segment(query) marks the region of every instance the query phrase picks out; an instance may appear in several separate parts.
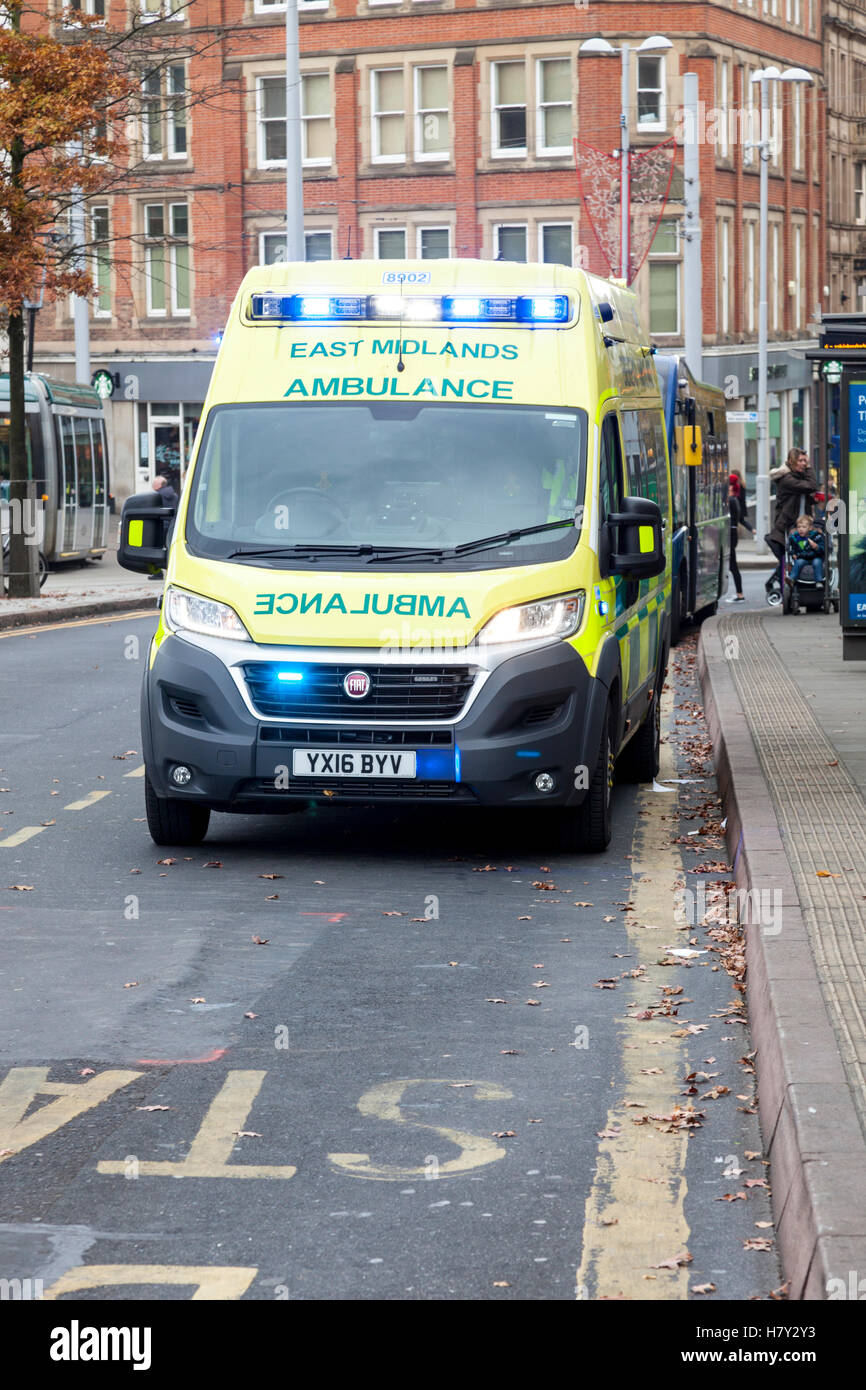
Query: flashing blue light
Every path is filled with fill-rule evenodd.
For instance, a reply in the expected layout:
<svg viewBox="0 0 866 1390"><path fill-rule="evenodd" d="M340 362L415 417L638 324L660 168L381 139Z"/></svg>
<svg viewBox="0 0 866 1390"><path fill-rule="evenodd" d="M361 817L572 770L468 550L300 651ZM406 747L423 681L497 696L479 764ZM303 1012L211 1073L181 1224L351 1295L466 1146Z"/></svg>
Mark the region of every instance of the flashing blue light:
<svg viewBox="0 0 866 1390"><path fill-rule="evenodd" d="M511 297L486 297L451 295L442 296L441 309L443 321L456 322L490 322L515 321L517 317L516 308L517 301Z"/></svg>
<svg viewBox="0 0 866 1390"><path fill-rule="evenodd" d="M281 671L277 673L277 679L281 681L292 682L301 682L304 678L304 673L297 671Z"/></svg>
<svg viewBox="0 0 866 1390"><path fill-rule="evenodd" d="M541 756L541 752L536 750L518 750L515 755L520 758L538 758Z"/></svg>
<svg viewBox="0 0 866 1390"><path fill-rule="evenodd" d="M454 753L455 779L456 784L461 782L461 753L459 747L455 746Z"/></svg>
<svg viewBox="0 0 866 1390"><path fill-rule="evenodd" d="M520 296L517 301L517 321L528 323L559 323L567 321L569 313L568 295L539 294Z"/></svg>
<svg viewBox="0 0 866 1390"><path fill-rule="evenodd" d="M339 296L312 293L291 295L257 294L252 296L250 312L252 320L291 321L337 321L351 319L362 319L367 317L367 301L365 296Z"/></svg>
<svg viewBox="0 0 866 1390"><path fill-rule="evenodd" d="M416 773L417 777L424 780L441 781L459 780L459 761L455 756L455 750L448 748L418 749L416 756Z"/></svg>

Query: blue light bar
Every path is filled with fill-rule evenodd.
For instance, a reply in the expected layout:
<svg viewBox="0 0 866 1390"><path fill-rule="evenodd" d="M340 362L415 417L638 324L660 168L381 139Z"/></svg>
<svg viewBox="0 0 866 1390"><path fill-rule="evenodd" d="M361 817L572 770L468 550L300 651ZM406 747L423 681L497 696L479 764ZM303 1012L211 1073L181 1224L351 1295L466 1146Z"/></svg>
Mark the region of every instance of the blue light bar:
<svg viewBox="0 0 866 1390"><path fill-rule="evenodd" d="M455 750L450 748L429 748L418 750L416 754L416 774L418 778L427 781L459 781L459 771L455 764Z"/></svg>
<svg viewBox="0 0 866 1390"><path fill-rule="evenodd" d="M484 324L532 326L562 326L570 322L571 306L568 294L545 292L517 295L482 295L467 293L436 295L339 295L325 289L293 294L263 293L251 295L249 314L253 322L331 323L388 319L451 324Z"/></svg>
<svg viewBox="0 0 866 1390"><path fill-rule="evenodd" d="M277 673L277 679L286 682L301 682L304 678L303 672L295 671L281 671Z"/></svg>

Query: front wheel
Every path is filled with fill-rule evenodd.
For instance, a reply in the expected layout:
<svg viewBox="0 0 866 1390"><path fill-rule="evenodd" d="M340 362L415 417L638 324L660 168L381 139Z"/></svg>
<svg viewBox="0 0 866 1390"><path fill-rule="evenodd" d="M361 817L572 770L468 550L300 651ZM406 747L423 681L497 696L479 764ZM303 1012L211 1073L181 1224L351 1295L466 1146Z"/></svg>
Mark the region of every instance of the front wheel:
<svg viewBox="0 0 866 1390"><path fill-rule="evenodd" d="M145 803L148 828L154 843L160 846L192 846L202 843L207 833L210 816L210 808L172 798L162 798L157 795L147 774L145 774Z"/></svg>
<svg viewBox="0 0 866 1390"><path fill-rule="evenodd" d="M611 799L613 780L614 757L611 726L611 709L609 704L604 716L598 753L585 799L577 810L567 809L562 812L561 831L561 847L568 852L602 852L607 849L612 835L611 814Z"/></svg>

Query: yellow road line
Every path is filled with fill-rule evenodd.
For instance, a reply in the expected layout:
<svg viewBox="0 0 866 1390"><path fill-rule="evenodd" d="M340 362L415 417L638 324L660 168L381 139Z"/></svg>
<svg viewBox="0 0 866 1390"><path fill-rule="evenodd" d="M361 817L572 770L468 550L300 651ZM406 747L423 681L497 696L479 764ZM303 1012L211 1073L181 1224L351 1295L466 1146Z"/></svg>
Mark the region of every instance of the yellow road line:
<svg viewBox="0 0 866 1390"><path fill-rule="evenodd" d="M22 844L41 833L44 827L40 826L24 826L5 838L0 838L0 848L12 848Z"/></svg>
<svg viewBox="0 0 866 1390"><path fill-rule="evenodd" d="M246 1292L258 1272L258 1267L131 1265L110 1265L76 1266L65 1272L43 1295L44 1299L51 1300L87 1289L145 1285L162 1286L192 1285L196 1288L189 1301L237 1301Z"/></svg>
<svg viewBox="0 0 866 1390"><path fill-rule="evenodd" d="M150 617L158 619L159 614L157 609L144 609L140 610L132 610L118 614L99 615L87 618L71 619L55 623L24 625L0 631L0 640L18 635L29 635L80 626L110 623Z"/></svg>
<svg viewBox="0 0 866 1390"><path fill-rule="evenodd" d="M618 1102L610 1107L604 1129L620 1128L620 1137L600 1140L595 1180L586 1202L582 1257L576 1280L578 1297L669 1301L688 1297L688 1268L657 1270L650 1268L686 1250L689 1230L684 1211L686 1192L685 1164L688 1140L684 1132L663 1133L652 1124L632 1123L643 1115L668 1113L681 1102L682 1078L688 1067L683 1041L672 1037L671 1021L640 1021L619 1017L616 1021L624 1082ZM634 983L638 999L656 996L655 985L669 984L670 970L655 967L661 951L672 940L674 892L683 882L681 859L671 842L670 822L661 822L658 813L661 803L669 813L671 803L646 788L641 789L632 858L632 881L629 897L635 909L626 920L631 956L622 963L628 968L643 965L647 973ZM670 745L662 745L660 777L676 775ZM663 730L672 724L672 694L663 698ZM641 924L662 926L662 933L647 931ZM649 1068L660 1068L662 1075L643 1075ZM644 1109L625 1107L628 1101L639 1102Z"/></svg>
<svg viewBox="0 0 866 1390"><path fill-rule="evenodd" d="M111 794L110 790L96 790L90 792L84 797L67 805L62 809L76 811L85 809L105 797Z"/></svg>
<svg viewBox="0 0 866 1390"><path fill-rule="evenodd" d="M145 767L144 764L123 775L128 778L137 777L142 777L145 773Z"/></svg>

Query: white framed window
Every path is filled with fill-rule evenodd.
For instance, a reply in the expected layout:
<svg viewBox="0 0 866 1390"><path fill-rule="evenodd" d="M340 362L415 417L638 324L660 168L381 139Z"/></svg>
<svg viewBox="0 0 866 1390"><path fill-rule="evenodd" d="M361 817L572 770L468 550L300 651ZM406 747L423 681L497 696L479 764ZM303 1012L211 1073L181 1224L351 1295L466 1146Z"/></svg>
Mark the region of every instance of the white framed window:
<svg viewBox="0 0 866 1390"><path fill-rule="evenodd" d="M184 0L138 0L138 7L140 16L143 22L168 21L182 21L186 16L187 6Z"/></svg>
<svg viewBox="0 0 866 1390"><path fill-rule="evenodd" d="M448 258L450 254L450 226L441 226L439 227L418 227L416 238L416 254L418 259L441 259Z"/></svg>
<svg viewBox="0 0 866 1390"><path fill-rule="evenodd" d="M663 56L655 55L638 55L637 66L637 128L642 129L664 129L666 121L665 80L665 60Z"/></svg>
<svg viewBox="0 0 866 1390"><path fill-rule="evenodd" d="M494 228L494 259L525 263L528 258L528 229L526 223L497 224Z"/></svg>
<svg viewBox="0 0 866 1390"><path fill-rule="evenodd" d="M770 284L769 288L770 302L768 306L770 319L770 326L772 331L780 331L780 288L781 278L780 243L780 227L778 222L772 222L770 226Z"/></svg>
<svg viewBox="0 0 866 1390"><path fill-rule="evenodd" d="M573 123L572 112L572 63L570 58L543 58L536 61L536 152L538 156L568 154L572 152Z"/></svg>
<svg viewBox="0 0 866 1390"><path fill-rule="evenodd" d="M286 0L254 0L254 12L267 14L269 13L286 12ZM298 7L300 15L312 10L327 10L330 0L299 0Z"/></svg>
<svg viewBox="0 0 866 1390"><path fill-rule="evenodd" d="M149 316L189 316L191 309L189 222L188 204L184 202L144 204L146 307Z"/></svg>
<svg viewBox="0 0 866 1390"><path fill-rule="evenodd" d="M331 229L313 229L304 231L305 245L305 260L310 261L331 260L333 236ZM266 265L284 263L286 259L286 241L284 232L262 232L259 237L259 264Z"/></svg>
<svg viewBox="0 0 866 1390"><path fill-rule="evenodd" d="M722 60L719 65L718 74L718 93L717 106L721 113L722 119L717 124L717 148L719 157L726 159L729 154L728 123L729 91L729 65L727 61Z"/></svg>
<svg viewBox="0 0 866 1390"><path fill-rule="evenodd" d="M726 335L729 331L730 275L730 222L723 218L718 221L717 325L720 332Z"/></svg>
<svg viewBox="0 0 866 1390"><path fill-rule="evenodd" d="M302 162L305 167L330 165L331 161L331 99L329 73L304 73L301 77L301 124ZM286 159L286 91L284 74L258 78L257 83L257 122L258 168L284 167Z"/></svg>
<svg viewBox="0 0 866 1390"><path fill-rule="evenodd" d="M375 254L375 259L406 259L406 228L374 228Z"/></svg>
<svg viewBox="0 0 866 1390"><path fill-rule="evenodd" d="M758 109L756 103L756 84L751 80L752 74L751 70L747 65L742 68L744 124L743 139L743 167L749 167L755 162L756 153L751 143L759 139L758 118Z"/></svg>
<svg viewBox="0 0 866 1390"><path fill-rule="evenodd" d="M107 0L67 0L67 5L70 10L88 15L102 21L106 20Z"/></svg>
<svg viewBox="0 0 866 1390"><path fill-rule="evenodd" d="M186 159L188 152L186 65L182 62L170 64L147 75L142 83L142 111L141 120L143 157L148 160Z"/></svg>
<svg viewBox="0 0 866 1390"><path fill-rule="evenodd" d="M372 162L400 162L406 159L404 75L402 67L371 70L372 154Z"/></svg>
<svg viewBox="0 0 866 1390"><path fill-rule="evenodd" d="M109 232L109 209L107 205L98 204L90 207L90 271L94 287L94 297L92 303L93 318L111 318L111 262Z"/></svg>
<svg viewBox="0 0 866 1390"><path fill-rule="evenodd" d="M791 102L791 115L793 154L793 168L798 171L803 170L803 92L800 83L792 83Z"/></svg>
<svg viewBox="0 0 866 1390"><path fill-rule="evenodd" d="M526 69L524 61L503 61L491 63L492 102L491 106L492 126L491 153L493 157L506 158L524 157L527 153Z"/></svg>
<svg viewBox="0 0 866 1390"><path fill-rule="evenodd" d="M676 219L663 219L658 226L650 249L649 272L649 325L651 334L662 335L677 335L680 331L680 250L679 226Z"/></svg>
<svg viewBox="0 0 866 1390"><path fill-rule="evenodd" d="M854 165L854 220L857 225L866 225L866 163L857 161Z"/></svg>
<svg viewBox="0 0 866 1390"><path fill-rule="evenodd" d="M745 223L744 231L745 247L744 306L744 311L747 331L755 332L755 264L756 225L754 221L750 220Z"/></svg>
<svg viewBox="0 0 866 1390"><path fill-rule="evenodd" d="M538 262L545 263L559 264L571 266L573 262L573 223L569 222L543 222L538 225Z"/></svg>
<svg viewBox="0 0 866 1390"><path fill-rule="evenodd" d="M793 275L794 285L793 326L796 330L802 327L803 319L803 226L796 223L793 228Z"/></svg>
<svg viewBox="0 0 866 1390"><path fill-rule="evenodd" d="M420 65L414 68L413 76L414 92L414 158L421 161L440 161L449 159L449 113L448 72L447 65Z"/></svg>
<svg viewBox="0 0 866 1390"><path fill-rule="evenodd" d="M303 73L301 79L302 162L306 166L328 166L331 162L331 106L330 75L326 73Z"/></svg>

